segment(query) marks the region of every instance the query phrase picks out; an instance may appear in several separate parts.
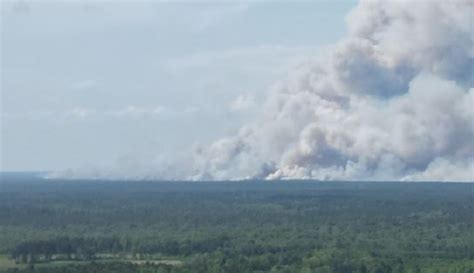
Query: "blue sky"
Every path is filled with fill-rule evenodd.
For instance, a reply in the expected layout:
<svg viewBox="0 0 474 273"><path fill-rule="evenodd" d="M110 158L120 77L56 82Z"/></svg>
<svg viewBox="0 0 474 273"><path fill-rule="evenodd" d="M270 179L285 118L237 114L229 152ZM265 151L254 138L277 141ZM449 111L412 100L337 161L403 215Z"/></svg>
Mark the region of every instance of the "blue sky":
<svg viewBox="0 0 474 273"><path fill-rule="evenodd" d="M75 166L104 164L129 157L146 158L157 153L168 156L178 153L184 153L197 143L208 143L219 137L233 134L247 120L252 118L269 89L295 67L311 58L315 58L324 47L339 40L346 33L345 16L356 2L342 1L156 1L141 2L73 1L1 1L1 156L0 167L1 171L58 170Z"/></svg>

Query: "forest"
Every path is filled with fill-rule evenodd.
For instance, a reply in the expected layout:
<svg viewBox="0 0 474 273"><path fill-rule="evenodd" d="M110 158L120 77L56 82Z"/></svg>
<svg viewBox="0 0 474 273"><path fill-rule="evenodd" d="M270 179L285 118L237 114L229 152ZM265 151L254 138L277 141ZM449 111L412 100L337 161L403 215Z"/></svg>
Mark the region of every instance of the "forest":
<svg viewBox="0 0 474 273"><path fill-rule="evenodd" d="M162 273L316 273L474 273L474 183L347 182L289 181L280 182L252 181L233 182L75 181L45 180L29 176L1 176L0 187L0 272L89 273L93 272Z"/></svg>

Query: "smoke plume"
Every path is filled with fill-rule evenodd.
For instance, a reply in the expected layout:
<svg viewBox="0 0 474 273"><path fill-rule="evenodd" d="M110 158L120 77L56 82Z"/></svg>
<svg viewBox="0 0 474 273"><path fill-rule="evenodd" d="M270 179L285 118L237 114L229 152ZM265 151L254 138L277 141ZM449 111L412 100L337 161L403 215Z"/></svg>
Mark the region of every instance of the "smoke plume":
<svg viewBox="0 0 474 273"><path fill-rule="evenodd" d="M467 1L361 1L347 18L349 34L330 50L328 56L293 73L289 80L275 88L264 104L258 120L241 128L238 135L217 141L208 147L195 151L192 179L222 179L245 178L280 179L306 178L328 180L352 180L359 179L382 180L474 180L474 159L473 18L473 2Z"/></svg>
<svg viewBox="0 0 474 273"><path fill-rule="evenodd" d="M264 179L375 180L409 180L474 181L474 159L473 16L474 3L470 0L444 1L363 1L347 16L348 33L344 39L329 48L325 56L290 73L290 77L276 86L261 107L261 112L253 122L242 127L236 135L218 140L209 145L196 148L191 157L178 163L179 167L167 167L165 172L158 171L157 178L174 179L214 180L255 178Z"/></svg>

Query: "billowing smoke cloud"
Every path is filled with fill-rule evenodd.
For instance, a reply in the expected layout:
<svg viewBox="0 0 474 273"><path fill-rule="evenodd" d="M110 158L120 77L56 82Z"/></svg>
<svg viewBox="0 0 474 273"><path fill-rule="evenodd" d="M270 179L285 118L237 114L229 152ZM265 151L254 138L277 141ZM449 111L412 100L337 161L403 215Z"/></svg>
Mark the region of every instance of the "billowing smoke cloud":
<svg viewBox="0 0 474 273"><path fill-rule="evenodd" d="M258 121L242 128L237 136L220 140L196 153L194 179L223 179L256 177L268 179L305 178L332 180L372 179L421 180L474 180L474 153L473 24L473 1L361 1L348 17L349 35L331 49L325 59L309 65L294 73L291 79L275 88L263 107L262 114Z"/></svg>
<svg viewBox="0 0 474 273"><path fill-rule="evenodd" d="M242 127L237 135L219 140L207 146L196 148L193 156L178 168L168 167L163 178L188 179L242 179L246 178L281 179L305 178L328 180L439 180L474 181L474 109L473 66L474 50L473 15L474 3L470 0L444 1L380 1L361 1L347 18L349 33L343 40L329 49L325 57L292 73L289 79L277 85L262 107L261 113L255 121Z"/></svg>

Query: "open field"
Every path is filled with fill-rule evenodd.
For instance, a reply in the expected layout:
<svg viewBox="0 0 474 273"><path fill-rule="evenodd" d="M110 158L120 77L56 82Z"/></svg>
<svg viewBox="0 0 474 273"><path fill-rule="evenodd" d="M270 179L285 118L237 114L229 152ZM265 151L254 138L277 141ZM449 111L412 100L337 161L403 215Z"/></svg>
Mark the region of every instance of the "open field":
<svg viewBox="0 0 474 273"><path fill-rule="evenodd" d="M14 260L11 259L7 256L9 255L0 255L0 272L4 272L6 270L10 268L15 268L22 269L26 267L26 265L17 265Z"/></svg>
<svg viewBox="0 0 474 273"><path fill-rule="evenodd" d="M145 265L160 265L181 266L183 261L175 260L139 260L131 259L123 258L125 259L113 258L98 258L93 260L93 263L128 263L142 266ZM35 268L46 268L61 267L65 267L73 265L86 265L91 263L91 261L64 260L63 260L56 260L56 261L37 263L33 264ZM12 259L6 255L0 255L0 272L5 272L9 269L24 269L29 266L25 264L18 264Z"/></svg>

